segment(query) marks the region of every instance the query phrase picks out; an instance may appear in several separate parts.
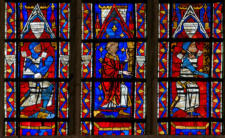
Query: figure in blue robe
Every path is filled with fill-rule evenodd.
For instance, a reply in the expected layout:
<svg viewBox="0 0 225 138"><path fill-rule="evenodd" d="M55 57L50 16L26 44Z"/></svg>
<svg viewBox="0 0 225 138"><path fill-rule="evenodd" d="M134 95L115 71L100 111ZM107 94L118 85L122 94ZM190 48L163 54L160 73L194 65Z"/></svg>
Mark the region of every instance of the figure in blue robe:
<svg viewBox="0 0 225 138"><path fill-rule="evenodd" d="M41 104L42 102L42 107L40 108L40 112L38 112L28 117L31 118L54 118L54 114L46 110L47 106L51 106L52 104L52 95L54 88L54 86L48 81L39 81L41 82L33 81L29 81L29 89L28 91L21 100L21 106L20 111L24 110L25 108L36 104ZM44 77L47 73L50 67L53 63L53 57L51 56L46 57L48 53L42 52L40 43L38 42L33 42L29 45L29 49L31 53L31 56L26 56L26 53L23 52L22 54L25 58L23 73L23 78L40 79Z"/></svg>

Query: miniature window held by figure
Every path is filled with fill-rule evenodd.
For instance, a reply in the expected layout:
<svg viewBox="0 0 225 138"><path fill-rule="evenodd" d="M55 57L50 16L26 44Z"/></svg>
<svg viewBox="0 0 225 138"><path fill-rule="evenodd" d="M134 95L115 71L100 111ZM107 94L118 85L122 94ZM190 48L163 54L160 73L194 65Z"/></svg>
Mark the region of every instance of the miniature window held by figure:
<svg viewBox="0 0 225 138"><path fill-rule="evenodd" d="M105 3L100 3L90 2L83 0L82 7L82 22L81 69L81 135L143 135L145 130L145 85L146 81L145 77L146 35L146 3L120 3L109 2Z"/></svg>
<svg viewBox="0 0 225 138"><path fill-rule="evenodd" d="M5 136L27 136L68 135L68 104L69 56L69 17L70 7L69 3L63 3L59 2L53 3L48 2L44 3L15 1L16 2L5 2L5 17L6 21L5 26L5 78L4 87L5 103Z"/></svg>
<svg viewBox="0 0 225 138"><path fill-rule="evenodd" d="M159 34L158 57L158 135L221 135L223 130L222 117L222 77L223 39L222 31L223 33L223 16L222 12L223 2L197 3L163 3L163 0L159 5Z"/></svg>

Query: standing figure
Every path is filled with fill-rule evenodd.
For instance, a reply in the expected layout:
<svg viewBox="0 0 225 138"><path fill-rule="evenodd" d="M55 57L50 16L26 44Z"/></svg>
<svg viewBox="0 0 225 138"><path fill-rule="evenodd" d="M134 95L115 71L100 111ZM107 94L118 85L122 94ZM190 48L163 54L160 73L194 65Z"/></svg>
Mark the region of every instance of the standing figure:
<svg viewBox="0 0 225 138"><path fill-rule="evenodd" d="M181 110L185 111L190 115L197 116L200 114L195 112L194 113L195 108L198 108L200 103L199 100L200 96L199 91L199 87L197 83L192 81L177 81L176 85L177 91L177 96L171 106L172 112L172 114L179 110ZM198 51L195 42L187 42L183 44L183 51L184 49L186 53L185 55L181 54L178 54L177 57L182 61L180 73L180 77L184 77L186 78L188 77L193 78L195 74L196 75L200 75L204 77L204 78L208 78L208 74L201 72L196 69L197 67L198 58L202 53L202 51Z"/></svg>
<svg viewBox="0 0 225 138"><path fill-rule="evenodd" d="M123 106L123 107L128 105L128 99L129 101L128 92L128 87L121 82L115 81L109 81L107 82L103 82L101 83L103 92L104 92L104 99L101 105L102 107L109 108L114 108L118 106ZM121 78L121 75L131 75L131 72L125 71L123 69L125 65L125 63L121 63L117 54L116 54L118 50L118 43L116 42L109 42L106 47L107 53L102 63L102 68L101 75L102 73L102 78L109 78L116 79ZM126 50L127 61L128 60L129 60L128 50Z"/></svg>
<svg viewBox="0 0 225 138"><path fill-rule="evenodd" d="M20 111L24 110L27 107L38 104L40 104L43 106L40 108L40 112L38 112L28 117L33 118L52 118L56 115L46 110L47 106L51 106L52 104L52 95L54 88L54 86L48 81L40 81L42 82L34 81L29 81L29 89L26 94L22 97L20 101L21 105ZM27 57L25 52L22 52L22 56L26 58L25 59L23 71L23 78L38 79L44 78L53 62L53 57L51 56L46 57L47 53L46 52L42 52L41 45L39 42L33 42L29 45L29 49L32 55L28 56Z"/></svg>

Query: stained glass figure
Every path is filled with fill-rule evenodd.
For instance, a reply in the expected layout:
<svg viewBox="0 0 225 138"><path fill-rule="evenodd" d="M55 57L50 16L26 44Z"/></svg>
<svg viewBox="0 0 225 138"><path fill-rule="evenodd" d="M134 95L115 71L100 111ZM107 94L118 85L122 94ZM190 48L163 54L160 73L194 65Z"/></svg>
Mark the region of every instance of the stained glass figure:
<svg viewBox="0 0 225 138"><path fill-rule="evenodd" d="M83 42L81 46L82 60L81 74L82 79L81 88L81 135L143 135L145 128L145 69L146 43L144 39L146 38L146 3L116 3L112 1L111 3L86 3L84 0L82 6L82 36Z"/></svg>
<svg viewBox="0 0 225 138"><path fill-rule="evenodd" d="M55 117L55 92L54 88L56 87L54 83L48 81L38 82L33 82L29 81L31 82L21 82L20 85L20 117L23 118L41 118L46 119L44 118L50 119Z"/></svg>
<svg viewBox="0 0 225 138"><path fill-rule="evenodd" d="M222 2L202 3L193 2L189 3L176 3L172 2L168 3L162 1L159 5L159 18L160 22L159 33L158 66L158 134L163 135L222 135L222 117L221 115L222 109L221 105L222 101L221 87L222 83L222 66L223 47L223 38L220 32L222 29L221 25L222 15L221 10Z"/></svg>
<svg viewBox="0 0 225 138"><path fill-rule="evenodd" d="M130 118L131 116L132 111L132 107L131 98L132 100L131 93L132 93L130 88L132 87L132 83L124 82L118 83L120 82L104 82L100 83L96 82L95 87L96 87L95 92L95 104L94 117L99 118Z"/></svg>
<svg viewBox="0 0 225 138"><path fill-rule="evenodd" d="M7 136L30 136L37 135L41 136L54 135L68 135L68 106L67 102L69 93L68 94L69 66L69 54L70 50L69 39L69 3L62 3L58 2L54 3L20 2L14 2L6 2L6 6L10 8L10 10L6 10L6 18L11 21L6 21L6 26L5 61L5 79L6 77L5 86L5 134ZM38 119L39 121L34 121L34 119ZM63 39L56 39L60 37Z"/></svg>
<svg viewBox="0 0 225 138"><path fill-rule="evenodd" d="M21 41L20 46L20 71L20 77L23 78L31 78L35 79L35 78L39 79L44 78L56 78L56 73L55 71L57 67L56 65L57 57L57 43L53 42L49 43L50 42L34 42L28 43L24 42L23 44Z"/></svg>
<svg viewBox="0 0 225 138"><path fill-rule="evenodd" d="M96 72L95 76L98 78L122 78L118 75L120 74L125 75L122 77L129 77L131 73L133 73L132 69L134 56L134 43L132 42L118 42L120 43L114 42L108 42L110 43L105 43L95 44L97 45L96 52L96 59L95 64L96 62L96 68L95 72ZM122 72L117 72L120 71Z"/></svg>
<svg viewBox="0 0 225 138"><path fill-rule="evenodd" d="M190 77L194 77L194 75L198 75L196 76L202 78L207 78L209 77L208 73L209 74L210 63L208 62L207 62L210 58L210 52L209 43L205 42L206 43L200 42L179 42L177 43L171 43L171 50L174 52L171 52L172 63L171 68L172 72L171 70L172 77L183 77L185 78Z"/></svg>
<svg viewBox="0 0 225 138"><path fill-rule="evenodd" d="M206 102L209 101L210 96L209 95L209 84L208 84L205 82L184 81L178 81L176 82L171 82L171 92L172 102L170 106L171 113L171 117L175 118L180 117L180 118L185 117L190 117L188 116L194 117L198 117L205 118L209 116L209 104Z"/></svg>

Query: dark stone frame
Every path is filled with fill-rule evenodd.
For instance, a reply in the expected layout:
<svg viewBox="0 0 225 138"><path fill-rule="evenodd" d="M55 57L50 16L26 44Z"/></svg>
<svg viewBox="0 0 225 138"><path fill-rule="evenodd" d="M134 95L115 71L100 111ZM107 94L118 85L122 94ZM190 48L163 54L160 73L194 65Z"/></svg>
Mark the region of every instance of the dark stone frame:
<svg viewBox="0 0 225 138"><path fill-rule="evenodd" d="M81 24L82 20L81 15L81 0L71 0L70 26L71 28L71 43L70 72L72 78L69 89L70 90L69 107L69 115L70 119L69 124L69 136L42 136L44 138L56 138L54 137L63 138L87 138L85 137L96 138L100 137L103 138L115 138L113 137L123 138L127 137L132 138L182 138L186 137L197 138L224 138L224 135L220 136L160 136L162 135L157 136L157 80L158 56L157 58L158 50L158 0L148 0L147 17L147 51L149 51L147 55L147 68L146 77L147 81L146 86L147 91L146 98L146 109L147 119L145 131L145 136L80 136L80 92L81 88L80 73L81 60L80 56L81 34ZM0 9L0 23L1 21L0 30L0 48L0 55L4 55L4 43L5 13L5 6L4 1L6 0L1 0ZM40 136L22 136L4 137L4 96L1 96L0 99L0 137L5 138L39 138ZM0 82L4 82L4 56L0 56L0 73ZM223 87L223 123L223 128L225 128L225 87ZM0 83L0 88L4 88L4 83ZM223 28L225 28L225 20L223 20ZM225 9L222 14L225 16ZM225 79L223 79L223 84L225 84ZM43 0L33 0L36 1L45 1ZM170 1L179 1L177 0L167 0ZM197 1L202 2L202 0L194 0ZM225 61L222 66L225 67ZM225 60L224 55L223 60L224 62ZM223 4L223 10L225 7ZM223 37L225 34L223 31ZM223 77L225 74L223 71ZM225 0L222 1L225 3ZM225 43L225 39L223 42ZM3 93L3 91L0 92ZM222 133L225 134L225 132Z"/></svg>

